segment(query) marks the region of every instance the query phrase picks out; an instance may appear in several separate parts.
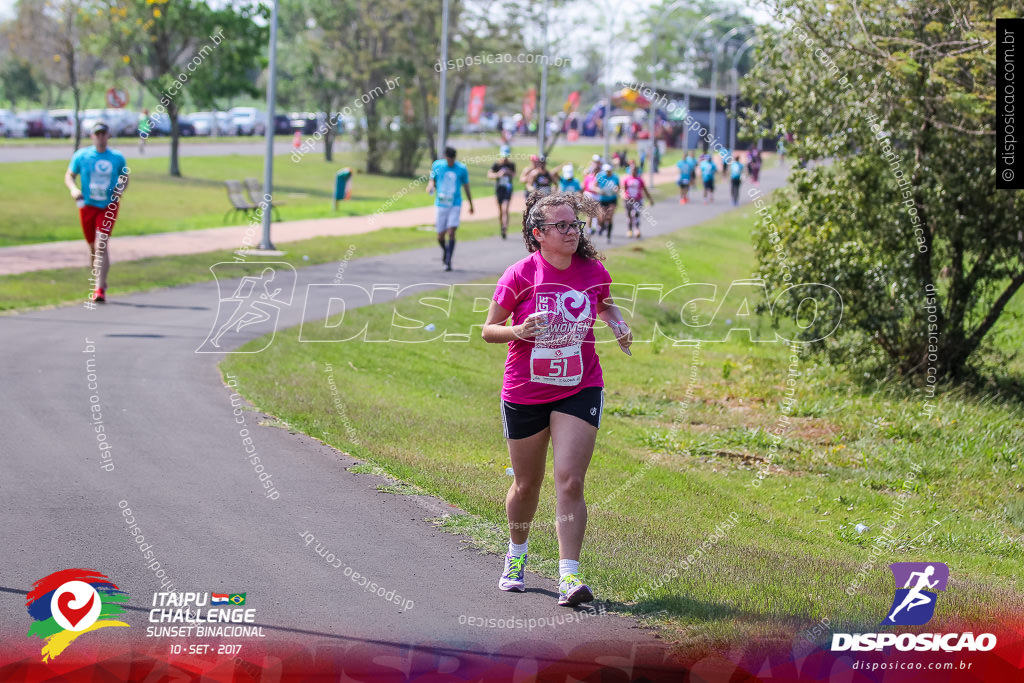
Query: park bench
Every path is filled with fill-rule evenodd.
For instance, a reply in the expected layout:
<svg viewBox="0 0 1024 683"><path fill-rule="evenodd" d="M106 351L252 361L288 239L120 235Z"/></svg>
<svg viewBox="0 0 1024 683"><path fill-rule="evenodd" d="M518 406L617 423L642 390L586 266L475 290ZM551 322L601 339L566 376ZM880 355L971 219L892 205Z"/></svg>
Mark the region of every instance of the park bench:
<svg viewBox="0 0 1024 683"><path fill-rule="evenodd" d="M249 199L255 206L259 206L260 200L263 194L263 187L257 178L245 178L245 185ZM275 201L271 199L270 205L277 221L280 221L280 216L277 207L285 205L287 202Z"/></svg>
<svg viewBox="0 0 1024 683"><path fill-rule="evenodd" d="M227 180L225 183L227 190L228 196L233 208L228 210L225 215L224 221L226 222L230 214L240 212L245 214L256 209L258 205L253 203L245 195L241 182L236 180Z"/></svg>

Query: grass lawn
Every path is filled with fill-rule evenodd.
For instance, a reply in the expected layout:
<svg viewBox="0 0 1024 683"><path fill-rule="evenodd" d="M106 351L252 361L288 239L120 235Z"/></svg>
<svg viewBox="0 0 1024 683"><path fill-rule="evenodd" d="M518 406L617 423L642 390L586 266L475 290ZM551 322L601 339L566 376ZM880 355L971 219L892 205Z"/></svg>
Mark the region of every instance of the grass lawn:
<svg viewBox="0 0 1024 683"><path fill-rule="evenodd" d="M924 415L922 393L895 385L864 385L802 353L796 361L795 402L787 416L783 401L791 361L789 345L752 342L733 334L728 341L676 347L666 338L635 345L632 359L605 343L600 350L607 386L606 411L587 485L590 518L582 562L585 577L611 609L644 617L685 653L753 642L788 645L822 620L834 631L872 630L884 616L894 593L887 565L895 561L942 561L951 567L950 586L938 605L937 620L946 625L970 619L974 628L997 619L1018 619L1024 608L1024 579L1021 574L1024 510L1020 403L1003 398L939 389L931 417ZM504 553L508 457L497 409L505 346L483 344L475 327L468 342L299 344L296 334L281 334L264 353L232 355L221 368L239 377L240 389L255 405L296 428L369 462L357 471L381 468L403 483L386 491L435 494L471 513L435 523L472 536L481 549ZM607 265L617 283L731 282L755 271L749 237L754 215L744 208L671 237L683 266L674 264L664 238L609 251ZM639 303L632 323L639 339L647 337L655 322L670 333L680 330L679 309L649 300ZM556 577L557 545L549 524L531 534L531 567ZM889 519L894 519L893 537L856 587L857 574ZM436 320L438 329L467 329L483 321L465 301L450 321ZM357 311L372 329L389 329L393 308L380 305ZM554 518L554 490L549 476L536 520L546 523ZM724 338L729 326L721 315L699 333L704 340ZM1024 329L1007 319L999 334L1020 342ZM340 391L346 410L334 412L329 376ZM737 522L704 546L731 516ZM425 310L405 301L411 318ZM502 563L494 556L495 580Z"/></svg>
<svg viewBox="0 0 1024 683"><path fill-rule="evenodd" d="M167 176L167 158L149 158L130 161L131 179L114 235L135 235L245 224L245 217L236 213L225 222L225 212L230 206L223 181L248 177L263 178L263 156L234 154L218 157L189 157L185 149L181 161L182 179ZM283 221L349 215L369 215L382 208L388 211L430 205L434 199L425 192L425 181L411 188L411 179L354 173L351 199L340 203L337 215L331 210L335 172L342 167L362 168L363 152L337 153L333 164L327 165L320 154L310 153L295 164L288 155L277 155L274 168L275 200L287 202L280 210ZM75 207L62 181L68 161L0 163L0 215L17 218L0 221L0 246L78 239L82 237ZM497 148L468 148L459 152L468 162L474 199L493 199L493 183L485 175L497 156ZM551 158L556 165L570 160L579 166L601 147L595 145L557 147ZM514 159L520 170L535 149L525 144L513 148ZM429 160L423 160L420 173L429 171Z"/></svg>

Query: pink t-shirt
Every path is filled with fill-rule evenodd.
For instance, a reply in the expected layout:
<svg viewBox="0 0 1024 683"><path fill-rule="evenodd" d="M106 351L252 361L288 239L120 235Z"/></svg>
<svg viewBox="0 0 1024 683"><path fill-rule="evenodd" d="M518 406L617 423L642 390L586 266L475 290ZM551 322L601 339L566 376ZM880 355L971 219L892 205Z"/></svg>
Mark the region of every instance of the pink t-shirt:
<svg viewBox="0 0 1024 683"><path fill-rule="evenodd" d="M642 192L645 184L641 177L634 177L631 175L627 175L622 182L626 198L633 200L642 200Z"/></svg>
<svg viewBox="0 0 1024 683"><path fill-rule="evenodd" d="M509 267L498 281L493 301L512 312L512 325L521 324L530 314L540 311L549 311L549 328L547 332L530 340L515 340L509 343L501 399L514 403L529 404L545 403L562 399L588 387L603 387L603 377L595 346L593 323L597 316L598 303L610 297L611 276L600 261L587 259L574 254L569 269L559 270L547 262L538 251Z"/></svg>
<svg viewBox="0 0 1024 683"><path fill-rule="evenodd" d="M585 194L593 199L597 199L597 193L596 174L593 173L585 175L582 186Z"/></svg>

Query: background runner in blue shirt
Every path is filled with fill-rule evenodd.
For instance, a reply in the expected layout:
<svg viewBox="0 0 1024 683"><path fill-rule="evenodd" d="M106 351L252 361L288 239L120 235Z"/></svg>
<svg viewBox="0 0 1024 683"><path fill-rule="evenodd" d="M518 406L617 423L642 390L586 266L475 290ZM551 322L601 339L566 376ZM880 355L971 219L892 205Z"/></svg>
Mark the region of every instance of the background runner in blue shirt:
<svg viewBox="0 0 1024 683"><path fill-rule="evenodd" d="M443 253L442 259L447 271L452 271L451 261L455 243L455 232L459 224L462 199L461 195L464 188L469 205L469 211L472 215L474 211L469 185L468 171L466 165L456 161L456 149L446 146L444 160L436 160L432 165L427 190L428 194L436 192L435 198L436 214L436 229L438 241Z"/></svg>

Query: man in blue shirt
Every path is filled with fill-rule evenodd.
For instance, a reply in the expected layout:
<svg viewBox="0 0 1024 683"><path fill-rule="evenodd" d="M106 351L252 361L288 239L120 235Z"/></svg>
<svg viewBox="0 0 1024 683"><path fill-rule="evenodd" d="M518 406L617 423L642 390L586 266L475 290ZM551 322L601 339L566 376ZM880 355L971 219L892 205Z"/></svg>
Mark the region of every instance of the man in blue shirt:
<svg viewBox="0 0 1024 683"><path fill-rule="evenodd" d="M469 185L468 169L462 162L456 162L456 150L451 147L445 147L445 160L437 160L432 164L427 193L435 193L436 219L436 230L439 244L443 253L443 261L446 271L452 271L451 261L455 243L455 232L459 224L462 199L461 194L464 188L469 205L469 211L472 215L474 211Z"/></svg>
<svg viewBox="0 0 1024 683"><path fill-rule="evenodd" d="M699 167L703 183L703 189L704 203L713 202L714 187L714 183L716 168L709 155L704 155L704 159L701 162Z"/></svg>
<svg viewBox="0 0 1024 683"><path fill-rule="evenodd" d="M580 183L574 176L574 168L573 164L569 163L562 168L559 181L559 191L565 193L572 193L577 194L583 192Z"/></svg>
<svg viewBox="0 0 1024 683"><path fill-rule="evenodd" d="M739 200L740 188L743 168L743 164L740 157L736 156L729 165L730 176L731 180L731 194L733 206L738 206Z"/></svg>
<svg viewBox="0 0 1024 683"><path fill-rule="evenodd" d="M688 158L684 157L675 164L679 171L679 177L677 184L680 189L680 195L679 204L688 204L688 194L693 168L690 164Z"/></svg>
<svg viewBox="0 0 1024 683"><path fill-rule="evenodd" d="M110 263L109 240L118 212L121 198L128 184L130 171L126 164L125 157L116 150L108 147L109 129L106 123L99 121L93 125L92 132L93 146L79 150L74 155L65 174L65 184L78 207L83 233L91 253L92 278L95 282L95 289L91 297L96 302L104 302ZM77 175L81 175L81 190L76 184Z"/></svg>

